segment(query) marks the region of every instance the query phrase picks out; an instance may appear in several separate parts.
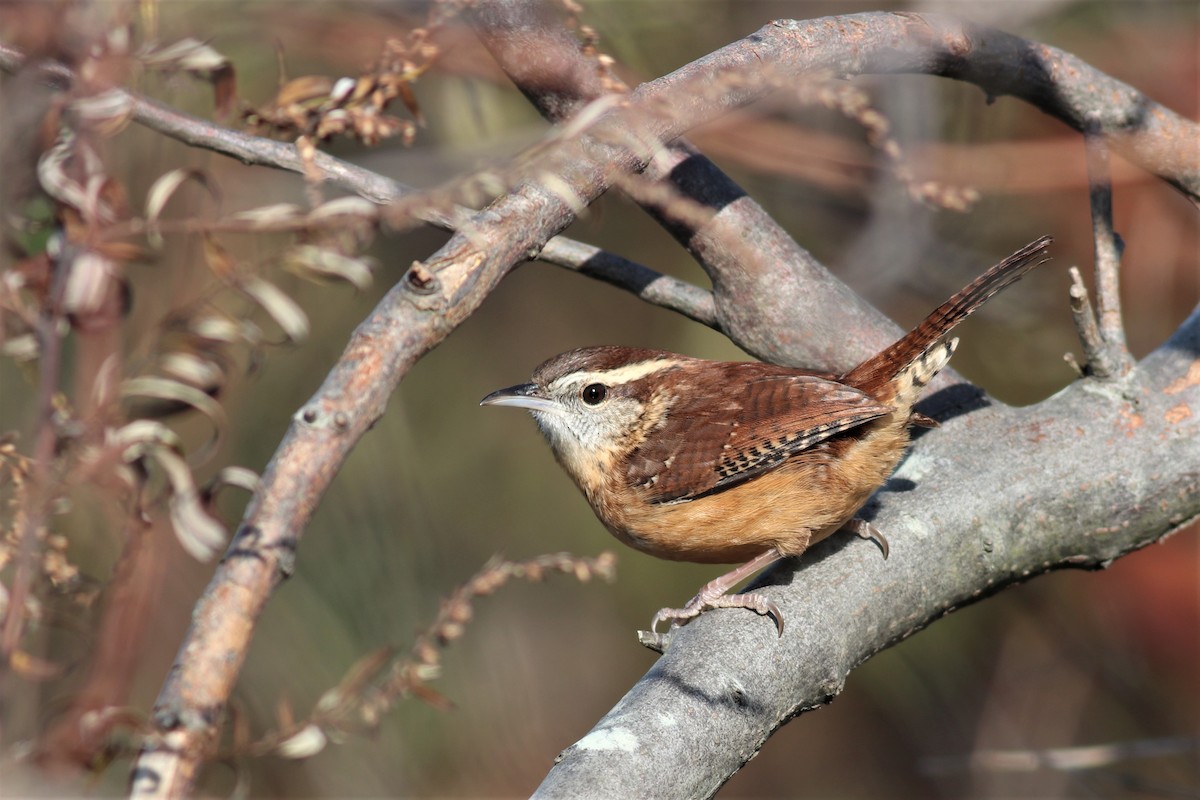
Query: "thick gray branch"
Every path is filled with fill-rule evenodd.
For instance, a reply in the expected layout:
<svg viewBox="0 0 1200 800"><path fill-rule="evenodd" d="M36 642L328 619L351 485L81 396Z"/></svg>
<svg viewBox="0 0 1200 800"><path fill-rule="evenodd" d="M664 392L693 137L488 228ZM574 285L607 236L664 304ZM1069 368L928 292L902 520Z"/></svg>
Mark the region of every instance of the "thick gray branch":
<svg viewBox="0 0 1200 800"><path fill-rule="evenodd" d="M884 562L872 544L850 536L835 537L763 578L760 591L778 603L787 621L785 636L777 639L773 623L741 610L712 611L674 634L668 651L590 733L563 753L535 796L696 798L711 795L764 744L775 729L797 714L828 702L841 690L850 671L866 659L954 609L1040 573L1064 567L1100 568L1126 553L1159 539L1200 515L1200 307L1171 341L1143 361L1122 385L1084 379L1037 406L1023 409L993 407L960 416L922 437L878 498L876 524L891 540L891 558Z"/></svg>

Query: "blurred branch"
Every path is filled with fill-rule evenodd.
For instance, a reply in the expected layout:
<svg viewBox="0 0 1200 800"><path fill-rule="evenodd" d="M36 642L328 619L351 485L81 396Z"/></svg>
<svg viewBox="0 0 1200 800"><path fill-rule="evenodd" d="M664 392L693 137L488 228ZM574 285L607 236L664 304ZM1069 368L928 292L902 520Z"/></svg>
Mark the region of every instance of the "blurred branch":
<svg viewBox="0 0 1200 800"><path fill-rule="evenodd" d="M1167 737L1087 746L1055 748L1036 750L982 750L961 757L950 756L924 759L922 763L923 770L931 774L952 774L975 770L998 772L1030 772L1041 770L1078 771L1104 768L1132 760L1198 753L1200 749L1200 739L1193 737Z"/></svg>
<svg viewBox="0 0 1200 800"><path fill-rule="evenodd" d="M13 668L22 655L19 651L27 615L27 605L33 601L32 592L38 571L39 553L48 525L55 488L52 484L55 456L59 441L57 403L61 389L59 384L63 353L63 332L61 324L64 314L63 299L77 250L64 244L59 253L51 261L50 292L37 321L36 334L41 355L37 382L36 413L32 434L33 450L28 479L15 527L18 531L17 547L13 559L15 567L11 590L5 595L3 606L3 624L0 628L0 655L6 668L0 672L0 683L18 672Z"/></svg>

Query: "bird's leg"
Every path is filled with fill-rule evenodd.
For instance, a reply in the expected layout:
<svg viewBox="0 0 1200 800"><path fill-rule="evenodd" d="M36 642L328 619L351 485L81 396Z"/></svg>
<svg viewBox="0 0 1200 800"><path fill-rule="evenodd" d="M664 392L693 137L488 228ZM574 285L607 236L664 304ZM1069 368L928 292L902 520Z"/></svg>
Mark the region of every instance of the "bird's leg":
<svg viewBox="0 0 1200 800"><path fill-rule="evenodd" d="M882 552L883 557L887 560L889 553L889 547L888 542L884 535L872 524L862 519L856 517L843 524L842 529L853 533L865 539L872 540L878 545Z"/></svg>
<svg viewBox="0 0 1200 800"><path fill-rule="evenodd" d="M769 615L774 618L780 637L784 625L781 613L775 603L764 596L755 593L732 595L727 594L735 585L783 557L774 547L762 554L706 584L686 606L678 609L666 608L659 610L652 620L651 633L656 633L657 624L665 620L672 620L671 628L678 627L684 621L697 617L704 611L719 608L744 608L752 610L761 615Z"/></svg>

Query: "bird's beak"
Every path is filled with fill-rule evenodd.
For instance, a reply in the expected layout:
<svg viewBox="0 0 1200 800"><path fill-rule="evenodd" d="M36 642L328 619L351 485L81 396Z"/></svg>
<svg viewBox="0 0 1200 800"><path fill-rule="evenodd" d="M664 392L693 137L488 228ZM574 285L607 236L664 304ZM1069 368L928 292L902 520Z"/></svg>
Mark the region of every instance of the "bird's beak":
<svg viewBox="0 0 1200 800"><path fill-rule="evenodd" d="M495 391L483 398L480 402L480 406L508 406L524 408L533 411L549 412L557 410L558 406L554 401L540 395L536 384L526 383Z"/></svg>

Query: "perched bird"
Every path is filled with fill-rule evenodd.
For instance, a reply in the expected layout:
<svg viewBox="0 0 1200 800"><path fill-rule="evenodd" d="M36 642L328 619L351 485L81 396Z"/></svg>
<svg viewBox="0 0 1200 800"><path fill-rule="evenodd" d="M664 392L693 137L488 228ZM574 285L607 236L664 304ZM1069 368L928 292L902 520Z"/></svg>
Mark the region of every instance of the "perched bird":
<svg viewBox="0 0 1200 800"><path fill-rule="evenodd" d="M660 558L692 562L744 564L710 582L685 607L660 609L650 628L668 619L676 626L708 609L738 607L773 616L781 636L784 622L777 606L762 594L727 594L736 584L782 557L799 556L811 545L844 528L878 541L886 558L887 540L855 514L892 473L908 446L910 425L936 426L936 422L912 410L924 387L947 364L957 344L950 331L991 297L1046 260L1051 237L1042 237L1000 262L948 300L897 342L840 376L764 363L709 361L657 350L604 346L572 350L549 359L535 370L532 381L488 394L480 404L528 408L561 464L611 533L626 544Z"/></svg>

